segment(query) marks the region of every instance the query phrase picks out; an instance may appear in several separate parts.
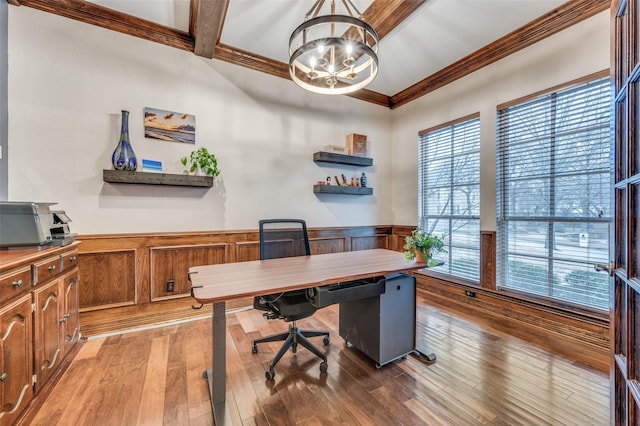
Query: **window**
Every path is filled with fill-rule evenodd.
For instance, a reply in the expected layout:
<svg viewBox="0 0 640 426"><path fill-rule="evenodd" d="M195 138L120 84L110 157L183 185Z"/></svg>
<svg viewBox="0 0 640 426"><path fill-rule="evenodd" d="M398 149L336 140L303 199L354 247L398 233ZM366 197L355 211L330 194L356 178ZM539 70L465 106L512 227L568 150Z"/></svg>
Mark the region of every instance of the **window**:
<svg viewBox="0 0 640 426"><path fill-rule="evenodd" d="M435 254L433 259L445 261L443 265L434 269L453 275L479 281L479 248L480 242L479 221L480 199L480 127L479 114L451 123L420 132L418 165L419 191L418 201L419 207L419 225L430 233L445 236L446 253Z"/></svg>
<svg viewBox="0 0 640 426"><path fill-rule="evenodd" d="M594 272L593 263L608 263L611 218L610 101L610 82L605 78L576 86L498 110L497 171L497 285L589 307L609 309L608 274Z"/></svg>

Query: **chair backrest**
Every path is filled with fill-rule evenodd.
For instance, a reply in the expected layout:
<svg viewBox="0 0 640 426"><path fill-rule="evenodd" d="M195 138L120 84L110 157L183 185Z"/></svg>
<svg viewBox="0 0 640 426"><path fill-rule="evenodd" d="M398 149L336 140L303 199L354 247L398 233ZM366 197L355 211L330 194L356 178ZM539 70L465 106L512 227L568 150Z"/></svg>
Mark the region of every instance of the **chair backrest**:
<svg viewBox="0 0 640 426"><path fill-rule="evenodd" d="M260 260L289 257L311 255L308 235L305 221L297 219L268 219L259 221L260 245Z"/></svg>

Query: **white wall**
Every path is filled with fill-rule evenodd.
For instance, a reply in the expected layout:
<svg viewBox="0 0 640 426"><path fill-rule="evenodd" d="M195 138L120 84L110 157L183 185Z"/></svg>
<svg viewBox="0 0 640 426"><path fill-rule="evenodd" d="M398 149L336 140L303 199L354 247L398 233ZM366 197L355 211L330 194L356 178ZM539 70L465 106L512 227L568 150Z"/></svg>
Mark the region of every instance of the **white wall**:
<svg viewBox="0 0 640 426"><path fill-rule="evenodd" d="M72 218L71 231L83 234L215 230L256 228L260 217L304 217L310 226L372 225L391 224L391 115L388 109L343 96L329 97L307 93L289 81L189 53L25 7L9 7L8 68L9 157L8 199L15 201L53 201ZM178 159L191 151L194 146L143 138L143 108L147 106L196 115L196 146L205 146L216 154L223 174L214 189L204 189L103 183L101 170L110 168L110 156L119 139L121 109L129 110L132 145L138 158L161 160L167 172L182 173ZM332 196L319 198L311 192L314 181L338 174L359 175L363 170L351 167L329 168L313 164L312 153L329 144L343 144L346 133L368 134L373 167L365 169L375 196Z"/></svg>
<svg viewBox="0 0 640 426"><path fill-rule="evenodd" d="M481 115L482 179L481 230L495 230L495 113L496 105L609 67L609 13L604 12L393 111L343 96L327 97L304 92L289 81L78 22L24 7L9 7L9 178L9 200L54 201L72 217L72 232L86 233L190 231L255 228L259 218L292 216L306 218L310 226L370 225L383 224L413 225L417 223L417 135L420 130L479 111ZM110 156L118 141L121 109L131 110L130 123L132 143L138 157L161 160L168 172L182 172L177 160L194 146L143 138L142 112L145 106L195 114L197 122L196 144L206 146L217 155L223 174L212 190L102 183L102 170L110 167ZM310 187L316 180L344 172L349 177L362 171L354 167L329 168L312 163L312 154L327 144L342 144L347 133L368 134L374 166L366 169L375 196L315 196Z"/></svg>
<svg viewBox="0 0 640 426"><path fill-rule="evenodd" d="M496 230L496 169L495 165L496 145L496 106L503 103L609 68L609 12L606 11L531 46L393 111L393 168L392 189L394 224L417 225L417 143L419 131L480 111L481 129L481 212L480 229L490 231Z"/></svg>

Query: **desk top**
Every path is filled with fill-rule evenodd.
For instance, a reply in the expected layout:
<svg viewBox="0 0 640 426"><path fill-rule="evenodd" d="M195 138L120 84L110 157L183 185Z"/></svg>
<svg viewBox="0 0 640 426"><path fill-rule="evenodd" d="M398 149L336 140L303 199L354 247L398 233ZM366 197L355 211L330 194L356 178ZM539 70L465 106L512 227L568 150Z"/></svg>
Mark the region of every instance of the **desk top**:
<svg viewBox="0 0 640 426"><path fill-rule="evenodd" d="M212 303L245 297L250 297L279 292L312 287L419 269L427 267L426 263L419 263L405 260L403 253L384 249L367 250L285 258L192 267L189 271L193 288L201 286L193 290L194 298L200 303Z"/></svg>

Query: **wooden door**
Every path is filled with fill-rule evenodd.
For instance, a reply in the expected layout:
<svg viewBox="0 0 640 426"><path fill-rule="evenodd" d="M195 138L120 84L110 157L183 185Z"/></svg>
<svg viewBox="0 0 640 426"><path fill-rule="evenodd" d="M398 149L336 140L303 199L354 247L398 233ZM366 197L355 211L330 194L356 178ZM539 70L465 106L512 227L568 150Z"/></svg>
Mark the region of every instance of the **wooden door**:
<svg viewBox="0 0 640 426"><path fill-rule="evenodd" d="M64 279L64 306L61 331L62 333L61 340L63 344L63 358L70 351L79 339L80 330L79 327L79 293L78 289L79 273L78 270L66 275Z"/></svg>
<svg viewBox="0 0 640 426"><path fill-rule="evenodd" d="M32 379L32 318L31 295L27 294L13 303L0 309L0 426L12 425L32 399L33 392Z"/></svg>
<svg viewBox="0 0 640 426"><path fill-rule="evenodd" d="M612 425L640 425L640 249L640 127L640 39L640 0L613 0L612 5L612 62L611 66L615 97L614 182L615 221L614 242L614 255L611 267L613 273L611 297L611 343L612 355L611 371L612 393L611 406Z"/></svg>
<svg viewBox="0 0 640 426"><path fill-rule="evenodd" d="M57 368L61 361L63 346L61 340L61 321L63 317L63 309L62 288L63 279L57 279L34 291L35 311L35 373L37 377L36 384L36 392L40 389Z"/></svg>

